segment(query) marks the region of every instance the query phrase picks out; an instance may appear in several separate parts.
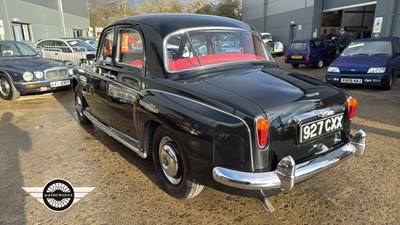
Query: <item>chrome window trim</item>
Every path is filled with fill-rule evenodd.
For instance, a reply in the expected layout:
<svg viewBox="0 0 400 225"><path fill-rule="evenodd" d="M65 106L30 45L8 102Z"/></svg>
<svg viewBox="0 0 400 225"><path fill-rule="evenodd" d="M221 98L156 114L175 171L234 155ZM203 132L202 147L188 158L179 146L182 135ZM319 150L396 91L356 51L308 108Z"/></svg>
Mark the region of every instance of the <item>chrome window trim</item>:
<svg viewBox="0 0 400 225"><path fill-rule="evenodd" d="M145 74L145 62L146 64L145 50L144 39L142 35L138 30L131 26L125 25L126 26L122 26L118 27L116 34L117 32L116 54L115 55L115 64L120 65L128 66L142 71L143 74L140 76L144 76ZM138 33L140 35L142 43L143 53L143 67L136 67L130 64L124 63L118 61L118 55L120 54L121 36L121 32L120 34L121 29L131 29Z"/></svg>
<svg viewBox="0 0 400 225"><path fill-rule="evenodd" d="M141 91L153 91L166 94L180 98L196 103L209 108L217 111L222 113L233 117L241 121L246 127L248 132L249 138L250 149L251 167L252 171L254 171L253 144L251 136L251 131L247 123L241 118L233 114L222 110L215 107L196 100L191 99L187 97L179 95L172 93L154 89L145 89Z"/></svg>
<svg viewBox="0 0 400 225"><path fill-rule="evenodd" d="M227 27L209 26L210 27L204 26L206 27L198 27L186 28L175 31L167 35L163 40L163 54L164 60L163 58L164 67L167 72L172 74L177 73L189 71L196 70L206 69L212 67L218 67L222 65L231 64L243 63L252 62L257 62L259 63L264 61L258 60L253 60L237 61L233 62L221 63L211 65L195 67L193 68L175 71L171 71L168 66L168 57L167 42L169 38L173 36L178 34L182 34L193 31L204 30L211 30L215 31L217 30L226 31L230 31L249 32L256 35L258 37L259 37L262 44L261 45L264 51L264 53L266 57L265 61L268 62L268 54L270 54L263 43L262 38L258 32L253 30L248 30L240 28Z"/></svg>

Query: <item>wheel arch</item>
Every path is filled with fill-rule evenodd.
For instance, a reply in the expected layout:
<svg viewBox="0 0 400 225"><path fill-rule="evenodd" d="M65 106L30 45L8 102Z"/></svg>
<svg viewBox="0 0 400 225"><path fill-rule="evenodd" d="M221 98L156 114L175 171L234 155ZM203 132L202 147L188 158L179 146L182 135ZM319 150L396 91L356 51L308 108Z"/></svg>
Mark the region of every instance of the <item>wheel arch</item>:
<svg viewBox="0 0 400 225"><path fill-rule="evenodd" d="M13 81L12 77L10 75L7 71L0 69L0 74L2 74L6 76L10 81Z"/></svg>
<svg viewBox="0 0 400 225"><path fill-rule="evenodd" d="M180 142L190 162L190 167L197 169L192 163L198 162L202 162L209 165L218 164L222 166L234 166L235 162L239 169L243 169L252 166L253 160L252 155L252 137L248 125L242 118L195 100L172 93L155 90L148 90L141 92L136 111L138 140L145 148L146 153L150 154L153 142L152 135L157 127L164 126L171 130L173 136ZM228 141L235 140L242 143L234 148L228 146ZM225 160L223 156L229 153L237 156L237 158L231 158L233 161ZM244 162L239 156L244 157L251 160ZM221 136L230 138L223 138Z"/></svg>

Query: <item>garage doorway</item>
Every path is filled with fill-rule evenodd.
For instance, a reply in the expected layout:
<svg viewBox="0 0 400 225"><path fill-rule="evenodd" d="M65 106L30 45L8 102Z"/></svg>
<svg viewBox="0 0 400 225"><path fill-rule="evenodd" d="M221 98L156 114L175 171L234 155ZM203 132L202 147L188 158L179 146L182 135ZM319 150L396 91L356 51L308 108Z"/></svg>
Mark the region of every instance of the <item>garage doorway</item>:
<svg viewBox="0 0 400 225"><path fill-rule="evenodd" d="M376 2L371 2L373 3L368 3L342 7L333 9L323 10L322 17L321 36L336 36L340 28L344 27L346 31L351 34L352 39L366 38L371 37L376 6Z"/></svg>

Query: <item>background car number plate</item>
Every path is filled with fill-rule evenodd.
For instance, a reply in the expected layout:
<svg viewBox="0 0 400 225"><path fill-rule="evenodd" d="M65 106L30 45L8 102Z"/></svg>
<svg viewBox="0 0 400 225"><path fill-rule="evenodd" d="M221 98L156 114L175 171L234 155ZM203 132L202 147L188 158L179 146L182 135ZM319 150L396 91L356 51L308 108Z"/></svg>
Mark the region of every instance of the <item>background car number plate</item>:
<svg viewBox="0 0 400 225"><path fill-rule="evenodd" d="M292 54L291 59L302 59L302 55L293 55Z"/></svg>
<svg viewBox="0 0 400 225"><path fill-rule="evenodd" d="M63 81L58 81L50 82L50 87L57 87L70 85L70 80L61 80Z"/></svg>
<svg viewBox="0 0 400 225"><path fill-rule="evenodd" d="M343 117L343 113L336 115L303 124L300 124L299 135L299 139L300 143L301 143L317 138L326 134L341 130L342 129L343 121L342 123Z"/></svg>
<svg viewBox="0 0 400 225"><path fill-rule="evenodd" d="M341 82L344 83L362 83L362 79L347 78L341 78Z"/></svg>

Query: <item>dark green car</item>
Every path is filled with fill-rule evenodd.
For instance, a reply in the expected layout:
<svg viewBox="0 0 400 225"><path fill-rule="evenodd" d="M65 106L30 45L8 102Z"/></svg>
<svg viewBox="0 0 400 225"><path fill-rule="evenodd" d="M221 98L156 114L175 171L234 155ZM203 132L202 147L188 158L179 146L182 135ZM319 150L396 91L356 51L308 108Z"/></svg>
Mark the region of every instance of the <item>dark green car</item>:
<svg viewBox="0 0 400 225"><path fill-rule="evenodd" d="M61 88L66 88L71 86L72 72L72 64L70 65L64 62L59 62L42 58L40 54L30 46L22 42L12 41L0 41L0 97L5 100L14 100L19 98L21 94L35 93L55 90Z"/></svg>

